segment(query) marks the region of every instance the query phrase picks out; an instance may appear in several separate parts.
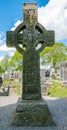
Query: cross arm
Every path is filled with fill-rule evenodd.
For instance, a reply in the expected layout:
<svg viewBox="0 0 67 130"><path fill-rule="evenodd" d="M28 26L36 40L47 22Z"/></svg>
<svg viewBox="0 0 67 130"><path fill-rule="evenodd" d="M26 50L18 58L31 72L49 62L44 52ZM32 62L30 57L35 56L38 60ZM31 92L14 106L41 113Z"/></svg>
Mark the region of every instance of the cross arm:
<svg viewBox="0 0 67 130"><path fill-rule="evenodd" d="M6 36L6 43L8 47L14 47L15 41L15 32L13 31L7 31Z"/></svg>
<svg viewBox="0 0 67 130"><path fill-rule="evenodd" d="M55 41L55 32L53 31L47 31L47 38L46 36L47 46L49 46L49 47L53 45L54 45Z"/></svg>
<svg viewBox="0 0 67 130"><path fill-rule="evenodd" d="M41 52L44 48L48 46L48 47L52 47L50 46L54 45L55 41L55 35L54 31L46 31L43 33L38 35L38 43L36 44L41 43L42 45L39 49L38 51Z"/></svg>
<svg viewBox="0 0 67 130"><path fill-rule="evenodd" d="M41 41L45 41L46 42L46 46L50 46L54 45L55 39L55 32L53 31L46 31L46 32L38 35L38 40Z"/></svg>
<svg viewBox="0 0 67 130"><path fill-rule="evenodd" d="M7 31L6 36L6 43L8 47L14 47L16 43L17 45L19 42L22 43L23 35L19 33L17 33L14 31Z"/></svg>
<svg viewBox="0 0 67 130"><path fill-rule="evenodd" d="M6 43L8 47L14 47L18 50L16 51L20 51L18 52L22 54L24 53L24 51L19 45L19 43L22 44L23 35L19 33L17 33L14 31L7 31L6 38Z"/></svg>

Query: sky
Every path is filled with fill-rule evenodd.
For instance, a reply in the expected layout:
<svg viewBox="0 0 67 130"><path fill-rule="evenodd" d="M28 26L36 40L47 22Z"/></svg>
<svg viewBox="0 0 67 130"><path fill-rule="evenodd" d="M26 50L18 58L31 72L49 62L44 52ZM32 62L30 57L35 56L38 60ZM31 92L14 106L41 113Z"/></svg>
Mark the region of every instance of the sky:
<svg viewBox="0 0 67 130"><path fill-rule="evenodd" d="M38 22L42 24L47 30L54 30L55 32L55 41L57 42L61 42L65 44L67 47L67 0L60 0L62 1L58 0L10 0L12 1L8 0L1 0L0 3L0 60L5 56L7 55L12 56L14 54L15 50L15 48L8 48L6 45L6 33L7 31L11 31L11 30L13 31L23 20L23 3L28 2L35 2L37 3L38 11Z"/></svg>

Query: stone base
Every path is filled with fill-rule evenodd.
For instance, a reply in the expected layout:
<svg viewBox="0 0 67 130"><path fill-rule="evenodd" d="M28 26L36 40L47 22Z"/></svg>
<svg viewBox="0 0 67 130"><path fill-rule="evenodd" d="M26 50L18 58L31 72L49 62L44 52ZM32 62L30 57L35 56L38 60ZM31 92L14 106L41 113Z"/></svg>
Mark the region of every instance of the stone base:
<svg viewBox="0 0 67 130"><path fill-rule="evenodd" d="M56 125L53 119L52 118L50 111L46 102L44 99L40 100L22 100L21 97L18 101L16 110L13 116L12 125L21 126L55 126Z"/></svg>

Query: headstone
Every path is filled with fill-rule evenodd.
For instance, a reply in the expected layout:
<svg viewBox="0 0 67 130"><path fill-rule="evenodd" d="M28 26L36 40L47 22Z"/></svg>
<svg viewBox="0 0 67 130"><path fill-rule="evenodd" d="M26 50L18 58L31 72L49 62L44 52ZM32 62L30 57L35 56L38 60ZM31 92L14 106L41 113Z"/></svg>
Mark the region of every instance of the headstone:
<svg viewBox="0 0 67 130"><path fill-rule="evenodd" d="M48 95L48 93L47 88L51 85L50 80L50 69L45 69L47 68L43 67L40 69L41 82L41 91L42 95Z"/></svg>
<svg viewBox="0 0 67 130"><path fill-rule="evenodd" d="M36 3L24 3L23 9L24 15L24 19L23 23L20 24L15 30L16 31L9 31L7 32L6 41L8 47L15 47L22 55L23 53L23 81L22 96L18 101L18 102L15 115L14 114L13 124L16 125L34 126L40 126L55 125L54 121L53 120L49 109L47 104L45 100L42 99L41 93L40 76L40 52L47 46L52 46L54 43L54 31L47 31L39 22L38 24L37 15L37 7ZM37 47L40 43L41 45L41 47L37 49ZM22 47L20 46L21 44L22 46Z"/></svg>
<svg viewBox="0 0 67 130"><path fill-rule="evenodd" d="M60 64L60 76L62 80L66 80L67 82L67 62L64 62Z"/></svg>
<svg viewBox="0 0 67 130"><path fill-rule="evenodd" d="M9 80L9 72L8 71L4 71L6 72L2 74L3 80Z"/></svg>
<svg viewBox="0 0 67 130"><path fill-rule="evenodd" d="M67 61L60 64L60 77L62 80L62 82L63 86L67 86Z"/></svg>
<svg viewBox="0 0 67 130"><path fill-rule="evenodd" d="M42 95L45 95L43 96L48 95L47 86L48 85L44 84L41 86L41 91Z"/></svg>
<svg viewBox="0 0 67 130"><path fill-rule="evenodd" d="M47 70L45 72L45 77L49 77L48 78L50 77L50 72L51 71Z"/></svg>

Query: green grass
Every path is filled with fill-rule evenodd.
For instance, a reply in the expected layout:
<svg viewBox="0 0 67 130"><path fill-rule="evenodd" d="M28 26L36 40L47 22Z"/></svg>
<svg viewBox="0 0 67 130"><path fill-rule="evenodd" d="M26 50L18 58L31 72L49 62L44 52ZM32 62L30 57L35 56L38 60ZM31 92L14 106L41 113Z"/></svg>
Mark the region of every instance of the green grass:
<svg viewBox="0 0 67 130"><path fill-rule="evenodd" d="M52 87L49 87L48 90L50 96L53 97L59 97L60 98L67 97L67 87L62 87L62 84L59 82L53 81L52 83Z"/></svg>
<svg viewBox="0 0 67 130"><path fill-rule="evenodd" d="M57 83L54 79L52 82L52 86L55 87L59 87L57 88L62 87L62 83L58 81Z"/></svg>
<svg viewBox="0 0 67 130"><path fill-rule="evenodd" d="M67 97L67 88L57 88L53 87L55 88L48 88L48 92L49 92L51 97Z"/></svg>
<svg viewBox="0 0 67 130"><path fill-rule="evenodd" d="M14 91L17 95L20 95L21 93L21 88L20 87L16 87L15 86Z"/></svg>

